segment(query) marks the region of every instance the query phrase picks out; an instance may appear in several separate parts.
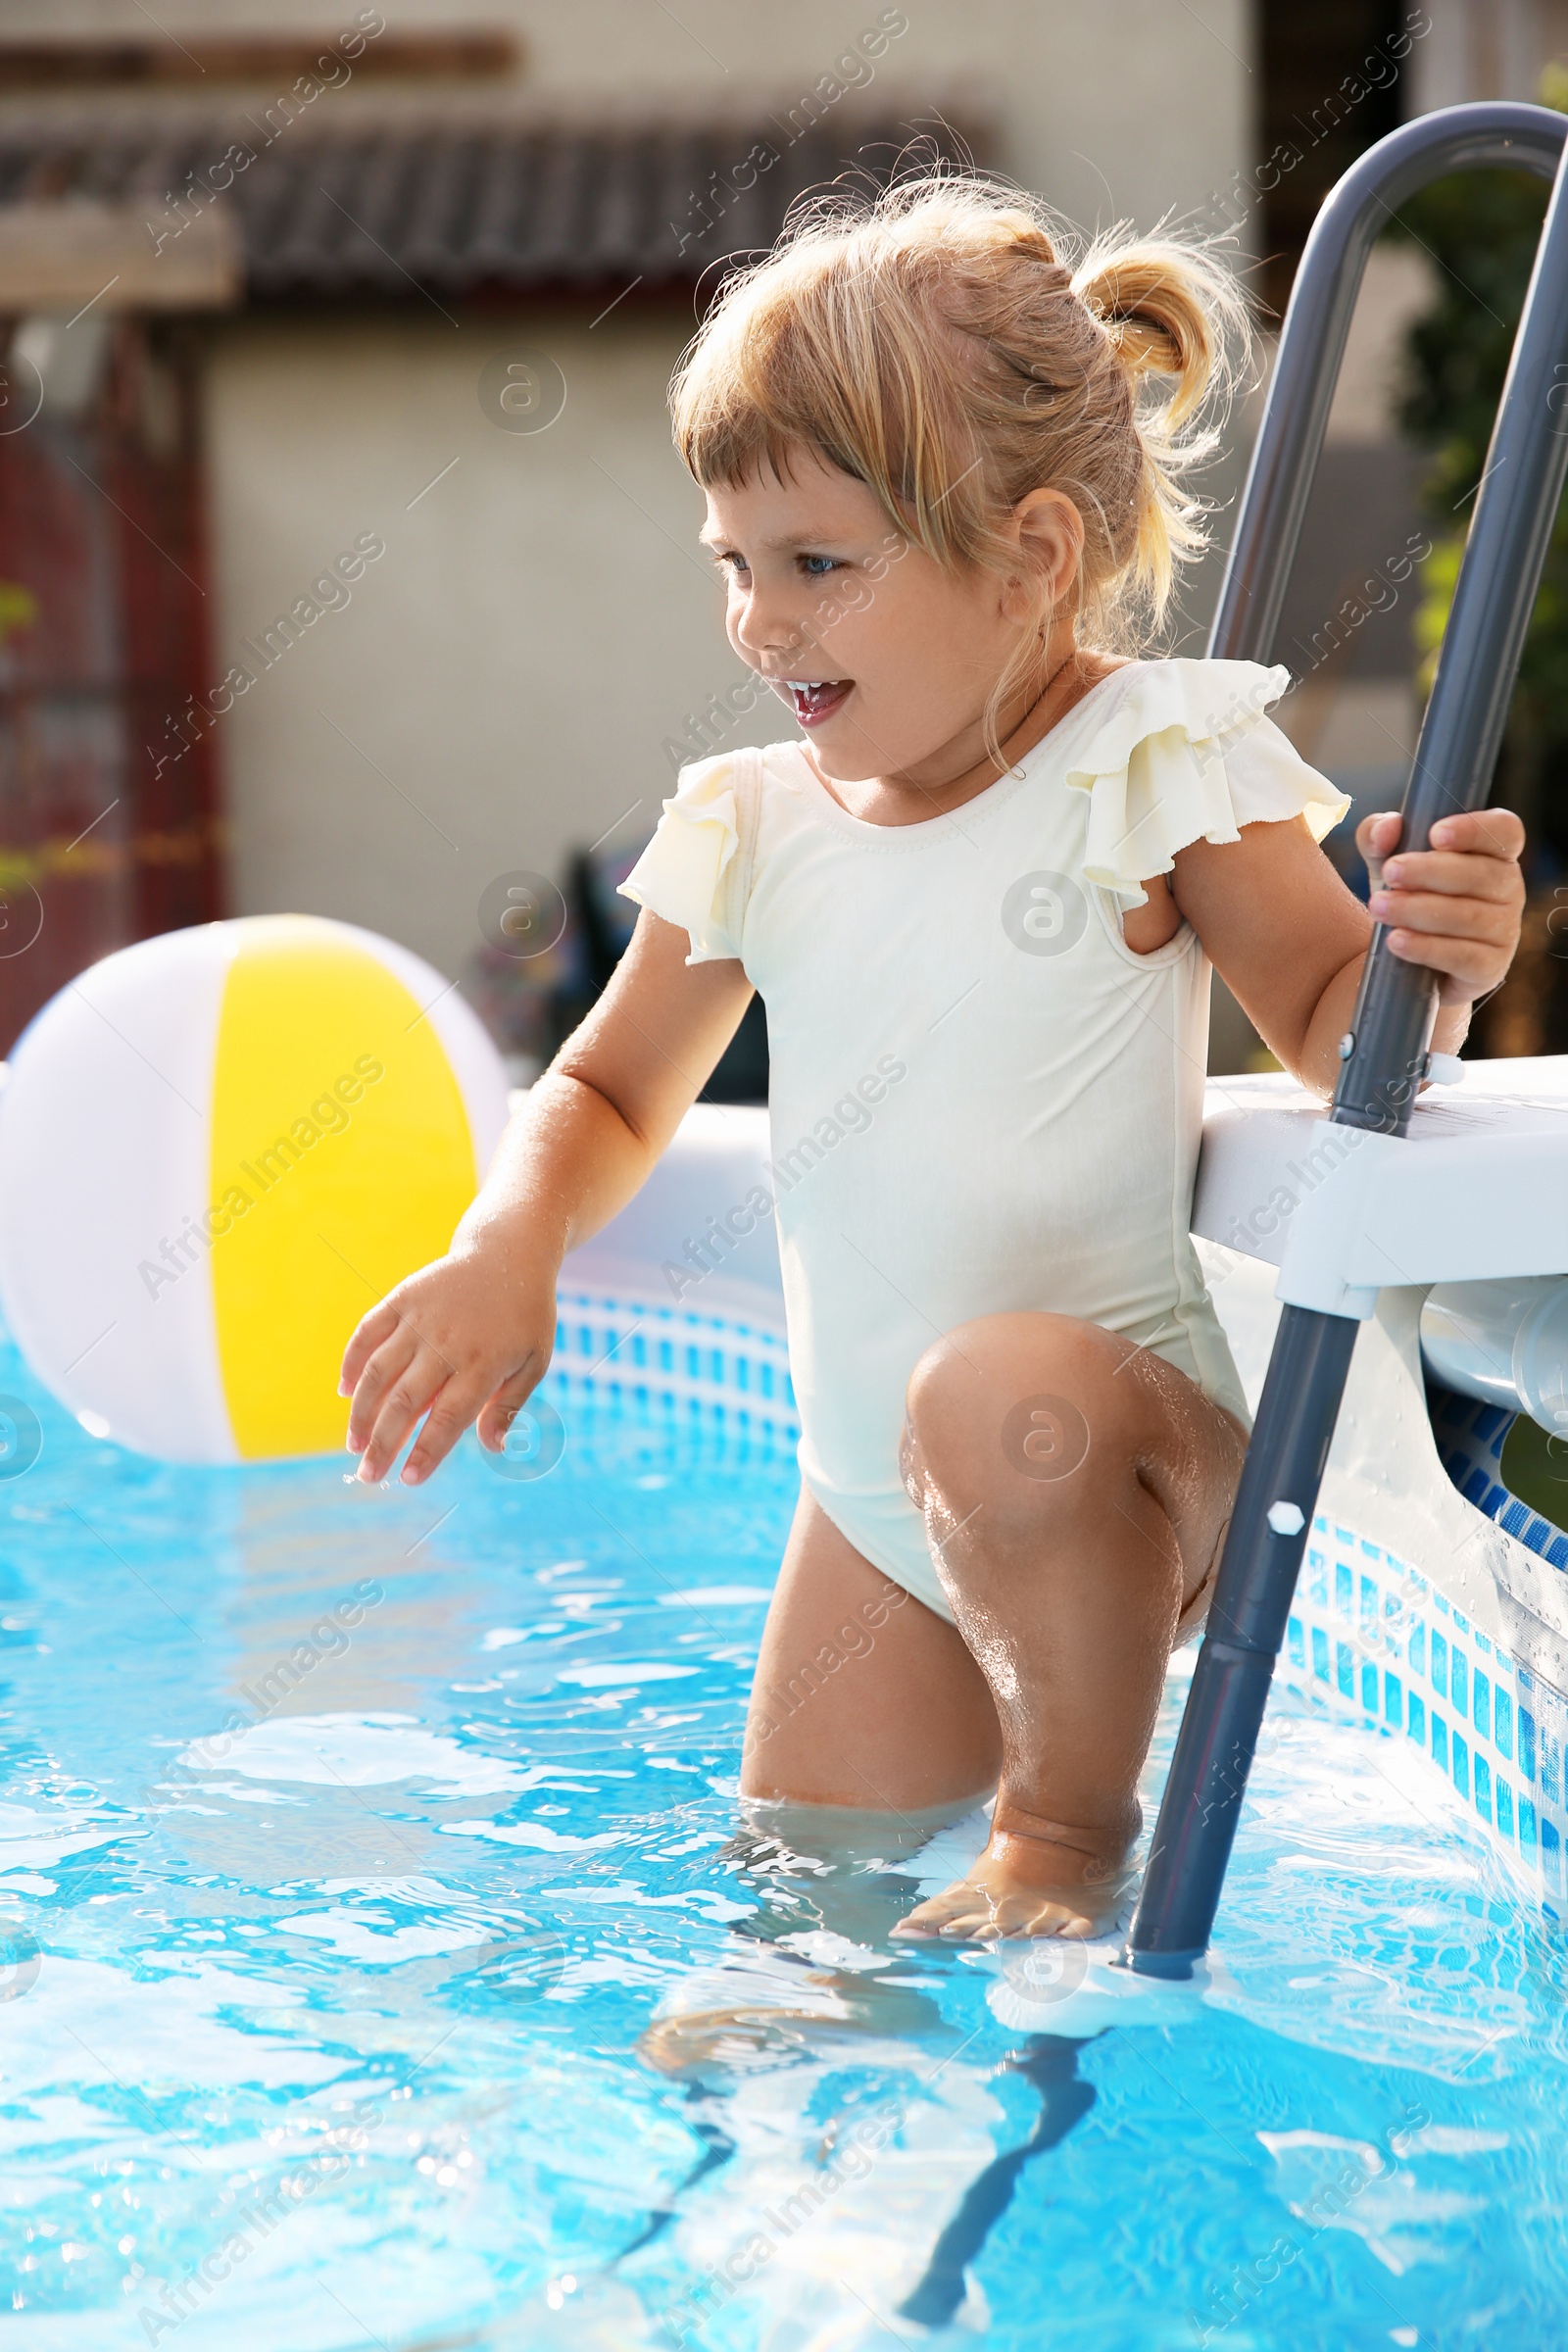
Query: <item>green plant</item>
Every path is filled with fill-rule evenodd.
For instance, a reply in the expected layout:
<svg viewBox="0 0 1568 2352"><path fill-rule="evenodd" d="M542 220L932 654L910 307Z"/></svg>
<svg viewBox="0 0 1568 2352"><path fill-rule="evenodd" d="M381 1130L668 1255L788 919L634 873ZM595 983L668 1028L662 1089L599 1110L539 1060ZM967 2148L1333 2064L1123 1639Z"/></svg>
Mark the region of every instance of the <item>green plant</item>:
<svg viewBox="0 0 1568 2352"><path fill-rule="evenodd" d="M0 645L15 631L31 626L37 615L37 599L31 590L19 583L0 578Z"/></svg>

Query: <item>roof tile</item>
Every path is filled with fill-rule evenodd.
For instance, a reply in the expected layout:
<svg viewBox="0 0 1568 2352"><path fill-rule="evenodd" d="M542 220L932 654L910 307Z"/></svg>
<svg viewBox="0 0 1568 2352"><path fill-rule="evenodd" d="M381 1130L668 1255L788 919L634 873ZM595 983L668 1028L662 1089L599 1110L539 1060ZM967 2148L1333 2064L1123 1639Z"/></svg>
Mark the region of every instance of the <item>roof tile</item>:
<svg viewBox="0 0 1568 2352"><path fill-rule="evenodd" d="M220 200L232 207L242 235L248 290L254 301L363 295L411 298L416 286L441 295L594 287L634 275L651 286L693 283L724 256L769 246L797 195L846 173L880 183L906 166L916 141L901 122L826 120L799 133L785 118L718 125L583 129L547 125L458 127L437 122L328 135L314 127L274 132L249 119L160 132L112 124L0 129L0 205L76 195L146 202L151 237L176 218L175 198L197 203L234 140L252 156ZM921 165L966 153L962 139L921 126L917 154Z"/></svg>

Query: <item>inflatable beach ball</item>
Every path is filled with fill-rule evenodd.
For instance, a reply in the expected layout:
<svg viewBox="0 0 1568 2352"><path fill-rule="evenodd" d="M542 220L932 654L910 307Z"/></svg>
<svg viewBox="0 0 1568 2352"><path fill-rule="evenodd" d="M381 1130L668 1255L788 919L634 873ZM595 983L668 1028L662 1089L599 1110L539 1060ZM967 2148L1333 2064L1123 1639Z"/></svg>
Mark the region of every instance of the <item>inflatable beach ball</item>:
<svg viewBox="0 0 1568 2352"><path fill-rule="evenodd" d="M335 1393L342 1351L358 1320L392 1285L445 1250L485 1170L507 1117L507 1084L500 1057L474 1015L434 969L383 938L331 920L280 915L233 920L160 936L108 956L56 995L18 1042L0 1102L0 1310L33 1371L90 1431L166 1459L216 1462L314 1454L342 1446L349 1408Z"/></svg>

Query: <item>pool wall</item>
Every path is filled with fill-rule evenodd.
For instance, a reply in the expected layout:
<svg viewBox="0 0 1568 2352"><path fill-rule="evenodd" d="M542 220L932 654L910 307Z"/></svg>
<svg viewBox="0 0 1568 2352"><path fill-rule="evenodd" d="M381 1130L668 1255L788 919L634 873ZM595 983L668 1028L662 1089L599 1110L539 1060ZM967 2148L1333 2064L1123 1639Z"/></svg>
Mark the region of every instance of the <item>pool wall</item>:
<svg viewBox="0 0 1568 2352"><path fill-rule="evenodd" d="M1314 1523L1280 1671L1281 1683L1312 1707L1400 1739L1446 1784L1532 1893L1556 1912L1564 1898L1563 1853L1568 1824L1564 1803L1563 1748L1568 1730L1568 1703L1548 1681L1474 1623L1430 1577L1332 1515L1319 1512Z"/></svg>
<svg viewBox="0 0 1568 2352"><path fill-rule="evenodd" d="M704 1422L726 1434L751 1435L779 1447L795 1446L800 1434L783 1329L749 1318L680 1308L659 1299L653 1284L633 1278L611 1289L564 1287L558 1291L557 1349L546 1384L558 1406L602 1396L673 1421Z"/></svg>
<svg viewBox="0 0 1568 2352"><path fill-rule="evenodd" d="M1281 1681L1309 1704L1397 1737L1466 1808L1531 1893L1555 1905L1564 1895L1562 1849L1568 1827L1561 1772L1568 1710L1568 1577L1502 1529L1455 1489L1442 1463L1429 1414L1419 1349L1419 1322L1425 1288L1385 1290L1376 1314L1361 1330L1281 1660ZM1278 1315L1272 1267L1205 1245L1200 1250L1248 1393L1255 1405Z"/></svg>

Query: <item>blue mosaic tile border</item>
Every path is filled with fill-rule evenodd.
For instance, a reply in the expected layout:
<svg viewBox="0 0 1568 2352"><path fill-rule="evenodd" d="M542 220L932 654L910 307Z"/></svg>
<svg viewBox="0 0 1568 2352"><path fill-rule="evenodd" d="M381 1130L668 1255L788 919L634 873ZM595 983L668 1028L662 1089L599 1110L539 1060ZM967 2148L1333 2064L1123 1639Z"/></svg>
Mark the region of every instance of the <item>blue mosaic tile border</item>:
<svg viewBox="0 0 1568 2352"><path fill-rule="evenodd" d="M1460 1800L1535 1895L1554 1911L1565 1896L1564 1850L1568 1830L1563 1752L1568 1739L1568 1698L1483 1635L1423 1574L1321 1513L1315 1519L1279 1670L1282 1684L1305 1701L1410 1742Z"/></svg>
<svg viewBox="0 0 1568 2352"><path fill-rule="evenodd" d="M1500 1460L1503 1445L1518 1414L1432 1386L1428 1395L1434 1434L1441 1462L1454 1487L1477 1508L1556 1568L1568 1571L1568 1536L1511 1494L1501 1482Z"/></svg>
<svg viewBox="0 0 1568 2352"><path fill-rule="evenodd" d="M559 1293L556 1352L546 1386L559 1401L606 1399L662 1417L792 1446L800 1437L799 1418L782 1329L656 1302L645 1296L575 1291Z"/></svg>

